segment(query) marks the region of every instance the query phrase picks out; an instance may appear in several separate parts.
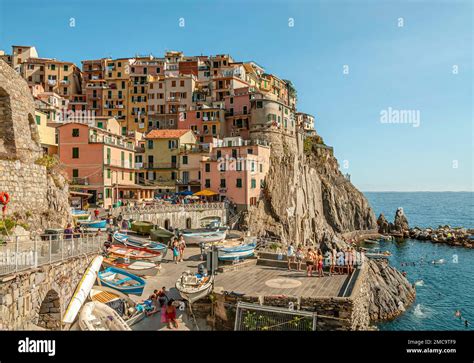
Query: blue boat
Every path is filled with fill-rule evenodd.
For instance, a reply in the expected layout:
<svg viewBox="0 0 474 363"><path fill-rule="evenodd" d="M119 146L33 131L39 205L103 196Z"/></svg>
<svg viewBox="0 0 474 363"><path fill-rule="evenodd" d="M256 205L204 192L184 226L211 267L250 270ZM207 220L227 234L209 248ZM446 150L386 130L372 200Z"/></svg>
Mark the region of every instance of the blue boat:
<svg viewBox="0 0 474 363"><path fill-rule="evenodd" d="M105 220L96 220L94 221L79 221L80 225L85 228L88 229L105 229L106 227L107 221Z"/></svg>
<svg viewBox="0 0 474 363"><path fill-rule="evenodd" d="M114 289L126 294L131 294L141 296L143 292L145 285L145 280L131 273L121 269L113 267L109 267L104 270L98 273L98 279L100 280L100 284Z"/></svg>
<svg viewBox="0 0 474 363"><path fill-rule="evenodd" d="M229 253L242 252L247 251L254 250L256 246L256 243L248 243L250 244L245 244L233 247L221 248L219 250L220 252L225 253Z"/></svg>
<svg viewBox="0 0 474 363"><path fill-rule="evenodd" d="M123 233L115 232L113 236L114 241L118 243L123 245L146 249L156 252L160 252L163 258L166 256L168 249L167 245L158 242L148 241L137 239Z"/></svg>
<svg viewBox="0 0 474 363"><path fill-rule="evenodd" d="M247 244L234 247L224 248L218 248L218 259L222 261L232 261L244 259L253 256L255 251L256 243Z"/></svg>

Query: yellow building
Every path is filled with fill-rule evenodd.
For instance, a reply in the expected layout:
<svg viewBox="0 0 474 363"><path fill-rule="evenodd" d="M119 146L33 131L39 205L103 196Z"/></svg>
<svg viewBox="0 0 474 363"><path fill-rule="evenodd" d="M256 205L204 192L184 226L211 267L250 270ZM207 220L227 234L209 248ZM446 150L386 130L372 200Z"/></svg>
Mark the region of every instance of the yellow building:
<svg viewBox="0 0 474 363"><path fill-rule="evenodd" d="M179 158L180 151L186 145L191 146L196 144L196 139L192 131L183 129L173 130L165 129L167 130L153 130L145 136L145 147L143 168L146 170L145 179L147 183L155 185L159 192L176 189L176 181L178 177L178 172L181 160Z"/></svg>
<svg viewBox="0 0 474 363"><path fill-rule="evenodd" d="M187 144L180 147L179 154L179 158L178 177L176 182L177 186L177 191L187 191L198 192L201 188L201 162L207 161L212 150L212 144L197 144L199 145L191 144L192 145Z"/></svg>
<svg viewBox="0 0 474 363"><path fill-rule="evenodd" d="M35 110L35 119L37 126L41 145L43 149L45 154L52 155L57 154L58 150L58 145L56 137L56 128L48 126L48 114L37 110Z"/></svg>

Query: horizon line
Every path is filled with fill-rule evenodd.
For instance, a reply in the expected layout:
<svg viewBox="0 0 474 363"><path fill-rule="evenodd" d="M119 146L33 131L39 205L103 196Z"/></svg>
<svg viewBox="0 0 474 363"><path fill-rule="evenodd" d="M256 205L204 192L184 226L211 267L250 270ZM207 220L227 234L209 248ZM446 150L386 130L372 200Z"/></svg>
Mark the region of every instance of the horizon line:
<svg viewBox="0 0 474 363"><path fill-rule="evenodd" d="M409 191L383 190L367 190L363 191L361 190L362 193L370 192L389 193L474 193L474 190L468 190L452 191L448 190L442 191L419 190L420 191Z"/></svg>

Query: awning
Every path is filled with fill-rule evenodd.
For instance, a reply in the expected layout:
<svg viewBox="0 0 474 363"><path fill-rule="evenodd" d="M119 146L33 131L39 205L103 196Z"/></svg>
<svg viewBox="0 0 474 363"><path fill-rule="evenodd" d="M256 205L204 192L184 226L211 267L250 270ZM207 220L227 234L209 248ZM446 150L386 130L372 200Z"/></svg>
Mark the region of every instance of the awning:
<svg viewBox="0 0 474 363"><path fill-rule="evenodd" d="M71 195L78 196L90 197L94 195L93 194L84 192L73 191L69 191L70 196Z"/></svg>
<svg viewBox="0 0 474 363"><path fill-rule="evenodd" d="M193 194L193 195L198 196L211 196L218 195L218 193L214 192L213 191L208 189L203 189L205 190L202 190Z"/></svg>

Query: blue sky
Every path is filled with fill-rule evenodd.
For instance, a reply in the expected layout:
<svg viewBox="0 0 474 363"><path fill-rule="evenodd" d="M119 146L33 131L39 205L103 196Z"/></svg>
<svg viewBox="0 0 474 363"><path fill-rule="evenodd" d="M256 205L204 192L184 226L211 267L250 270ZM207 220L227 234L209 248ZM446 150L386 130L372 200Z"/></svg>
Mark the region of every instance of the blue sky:
<svg viewBox="0 0 474 363"><path fill-rule="evenodd" d="M189 55L229 53L237 60L254 60L282 78L291 79L298 89L298 109L316 116L316 130L334 150L343 171L351 173L354 184L363 191L457 191L474 189L473 150L473 1L301 1L212 1L208 0L170 1L0 1L0 48L9 52L12 44L35 45L40 56L57 58L80 64L80 60L104 57L122 57L152 53L159 57L167 50L181 50ZM380 123L380 113L390 107L395 110L419 110L420 125L387 123ZM179 27L179 18L184 18L185 26ZM349 74L343 74L344 65L349 66ZM75 27L70 27L70 18L75 18ZM289 18L294 18L294 27L289 26ZM403 18L403 27L399 27L399 18ZM452 74L455 65L459 73Z"/></svg>

